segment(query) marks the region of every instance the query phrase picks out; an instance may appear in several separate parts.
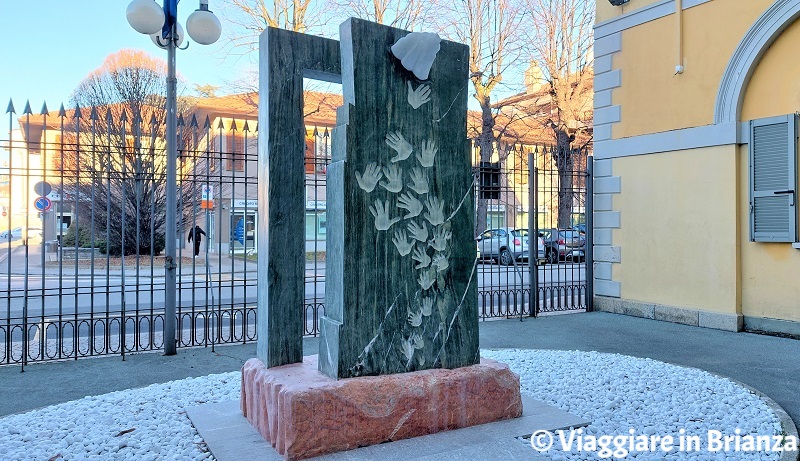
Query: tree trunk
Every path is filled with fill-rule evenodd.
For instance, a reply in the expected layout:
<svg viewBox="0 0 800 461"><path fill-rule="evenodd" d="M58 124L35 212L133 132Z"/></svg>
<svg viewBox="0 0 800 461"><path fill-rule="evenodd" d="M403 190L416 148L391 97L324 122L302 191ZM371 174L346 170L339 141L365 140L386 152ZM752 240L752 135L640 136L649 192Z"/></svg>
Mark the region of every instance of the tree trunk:
<svg viewBox="0 0 800 461"><path fill-rule="evenodd" d="M480 155L480 162L491 162L495 145L495 140L493 131L495 123L494 117L491 111L490 97L486 97L478 100L481 104L482 120L481 132L477 138L477 142ZM477 205L475 227L475 234L476 238L484 232L487 226L488 204L488 200L479 196L477 200ZM481 183L478 183L479 188Z"/></svg>
<svg viewBox="0 0 800 461"><path fill-rule="evenodd" d="M574 196L574 159L573 152L571 148L571 138L568 133L561 129L556 129L556 148L553 154L557 169L559 178L558 193L558 206L557 227L561 229L572 227L572 215Z"/></svg>

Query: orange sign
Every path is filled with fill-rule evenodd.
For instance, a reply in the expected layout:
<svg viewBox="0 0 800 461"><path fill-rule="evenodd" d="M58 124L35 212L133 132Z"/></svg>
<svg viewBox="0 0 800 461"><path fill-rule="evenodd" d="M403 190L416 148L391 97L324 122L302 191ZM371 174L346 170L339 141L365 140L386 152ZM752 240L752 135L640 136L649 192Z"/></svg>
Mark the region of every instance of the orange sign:
<svg viewBox="0 0 800 461"><path fill-rule="evenodd" d="M203 185L201 189L201 196L200 209L213 209L214 207L213 186L209 185Z"/></svg>

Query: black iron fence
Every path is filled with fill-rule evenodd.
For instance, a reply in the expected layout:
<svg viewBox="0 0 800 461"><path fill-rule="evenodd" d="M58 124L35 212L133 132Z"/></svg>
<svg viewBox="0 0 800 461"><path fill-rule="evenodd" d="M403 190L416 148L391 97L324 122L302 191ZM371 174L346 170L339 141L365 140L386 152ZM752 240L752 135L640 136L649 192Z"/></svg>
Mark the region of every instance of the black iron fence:
<svg viewBox="0 0 800 461"><path fill-rule="evenodd" d="M181 348L256 341L256 327L258 187L257 182L257 121L233 119L196 108L178 119L178 204L175 210L165 209L166 161L163 115L157 108L121 106L50 111L45 107L35 115L28 105L18 114L10 103L8 132L0 136L0 267L0 366L102 355L118 355L163 349L165 281L163 250L167 238L177 238L177 345ZM586 309L585 257L579 245L586 203L586 149L571 149L562 153L545 146L501 145L495 158L482 163L476 158L477 247L481 250L478 272L480 316L487 319ZM324 314L326 209L326 171L330 158L330 128L322 126L307 127L305 230L306 258L304 318L306 335L316 336L319 319ZM165 216L170 212L176 213L179 233L165 233ZM543 236L544 252L540 255L532 242L528 251L528 234ZM579 237L567 244L560 231L570 231Z"/></svg>
<svg viewBox="0 0 800 461"><path fill-rule="evenodd" d="M544 145L500 144L494 149L493 158L482 161L476 146L474 159L476 180L476 237L479 256L479 300L480 314L483 319L534 316L544 313L586 310L587 306L586 262L588 246L586 231L587 166L588 148L558 148Z"/></svg>
<svg viewBox="0 0 800 461"><path fill-rule="evenodd" d="M179 347L210 346L226 343L244 343L256 340L256 265L255 261L257 202L255 122L204 115L199 109L178 121L178 209L165 209L166 164L163 111L146 106L62 109L52 115L45 107L36 115L27 107L18 115L10 104L8 137L0 140L0 230L0 290L0 364L35 362L163 349L165 279L163 251L167 237L177 239L177 341ZM176 213L179 232L166 234L165 219L168 212Z"/></svg>

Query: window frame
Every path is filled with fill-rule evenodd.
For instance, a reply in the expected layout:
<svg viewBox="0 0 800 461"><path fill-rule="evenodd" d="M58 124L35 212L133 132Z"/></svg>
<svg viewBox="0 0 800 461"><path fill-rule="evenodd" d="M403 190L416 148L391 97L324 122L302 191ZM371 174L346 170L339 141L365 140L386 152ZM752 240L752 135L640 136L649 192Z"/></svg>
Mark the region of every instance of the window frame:
<svg viewBox="0 0 800 461"><path fill-rule="evenodd" d="M768 242L791 243L797 242L798 217L797 204L797 166L798 144L797 113L751 120L749 124L748 170L749 184L748 208L749 220L749 241L754 242ZM777 188L767 188L756 190L756 140L755 129L761 127L781 124L787 123L787 141L786 164L788 173L785 187ZM765 231L760 233L756 228L756 199L763 197L772 197L777 194L790 195L789 199L790 217L789 221L790 225L786 232Z"/></svg>

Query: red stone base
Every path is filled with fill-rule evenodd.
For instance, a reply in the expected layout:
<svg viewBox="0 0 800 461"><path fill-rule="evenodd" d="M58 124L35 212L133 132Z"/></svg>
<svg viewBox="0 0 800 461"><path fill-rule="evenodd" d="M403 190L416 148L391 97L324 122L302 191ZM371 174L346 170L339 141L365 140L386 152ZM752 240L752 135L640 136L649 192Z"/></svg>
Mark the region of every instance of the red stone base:
<svg viewBox="0 0 800 461"><path fill-rule="evenodd" d="M452 370L439 369L400 374L334 380L317 371L317 356L310 356L301 363L267 369L259 359L248 359L242 370L241 408L246 418L285 459L294 460L386 442L518 417L522 414L519 378L504 364L486 359L475 365Z"/></svg>

